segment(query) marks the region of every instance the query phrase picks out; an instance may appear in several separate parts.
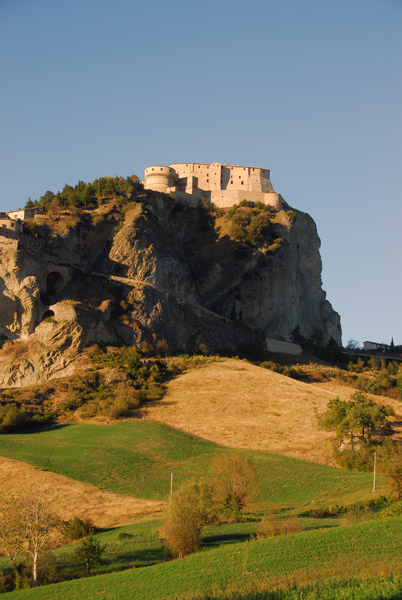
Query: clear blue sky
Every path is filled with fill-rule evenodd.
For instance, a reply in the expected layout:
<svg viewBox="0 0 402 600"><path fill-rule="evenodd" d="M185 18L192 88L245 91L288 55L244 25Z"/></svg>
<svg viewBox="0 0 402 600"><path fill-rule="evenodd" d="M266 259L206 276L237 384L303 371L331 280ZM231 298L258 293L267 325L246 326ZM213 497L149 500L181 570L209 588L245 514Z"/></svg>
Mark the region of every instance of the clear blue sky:
<svg viewBox="0 0 402 600"><path fill-rule="evenodd" d="M248 0L206 0L199 2L175 0L0 0L1 97L0 211L23 206L28 198L37 199L47 190L56 191L79 180L90 181L102 175L142 175L145 165L186 161L255 165L271 169L272 184L290 205L307 212L315 219L322 242L323 284L332 305L341 314L344 343L349 339L402 343L400 240L401 220L402 136L402 0Z"/></svg>

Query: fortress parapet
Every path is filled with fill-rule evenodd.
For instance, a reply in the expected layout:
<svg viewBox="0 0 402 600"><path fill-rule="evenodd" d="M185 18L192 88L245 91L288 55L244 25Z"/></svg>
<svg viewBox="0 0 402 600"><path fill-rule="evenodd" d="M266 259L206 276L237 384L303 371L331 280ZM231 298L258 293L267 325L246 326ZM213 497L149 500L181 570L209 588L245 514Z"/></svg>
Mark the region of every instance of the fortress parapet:
<svg viewBox="0 0 402 600"><path fill-rule="evenodd" d="M227 165L219 163L173 163L168 166L150 166L145 169L144 188L166 193L174 192L179 197L198 200L204 198L212 204L221 207L226 207L234 205L245 199L253 201L258 201L281 208L283 202L279 194L274 192L270 178L270 171L259 167L232 165Z"/></svg>

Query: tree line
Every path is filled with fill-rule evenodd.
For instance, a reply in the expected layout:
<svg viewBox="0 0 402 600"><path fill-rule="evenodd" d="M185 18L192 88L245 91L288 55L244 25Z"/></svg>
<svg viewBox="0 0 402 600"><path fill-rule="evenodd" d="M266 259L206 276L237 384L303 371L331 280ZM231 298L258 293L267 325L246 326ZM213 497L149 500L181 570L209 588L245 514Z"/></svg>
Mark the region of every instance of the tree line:
<svg viewBox="0 0 402 600"><path fill-rule="evenodd" d="M101 198L110 197L131 200L136 198L138 193L144 189L137 175L131 175L130 177L124 178L120 176L112 177L103 177L96 179L91 183L86 183L80 180L75 186L65 185L62 190L55 193L49 190L37 200L28 199L25 208L37 208L42 212L46 212L50 206L55 207L63 207L67 208L71 207L80 208L96 206Z"/></svg>

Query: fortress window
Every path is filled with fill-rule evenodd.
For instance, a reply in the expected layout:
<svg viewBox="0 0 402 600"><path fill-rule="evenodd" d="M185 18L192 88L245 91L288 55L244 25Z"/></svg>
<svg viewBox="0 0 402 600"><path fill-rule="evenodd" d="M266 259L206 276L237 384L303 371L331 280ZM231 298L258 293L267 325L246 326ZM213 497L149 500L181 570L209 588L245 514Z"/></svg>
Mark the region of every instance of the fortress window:
<svg viewBox="0 0 402 600"><path fill-rule="evenodd" d="M242 180L241 185L244 185L244 182Z"/></svg>

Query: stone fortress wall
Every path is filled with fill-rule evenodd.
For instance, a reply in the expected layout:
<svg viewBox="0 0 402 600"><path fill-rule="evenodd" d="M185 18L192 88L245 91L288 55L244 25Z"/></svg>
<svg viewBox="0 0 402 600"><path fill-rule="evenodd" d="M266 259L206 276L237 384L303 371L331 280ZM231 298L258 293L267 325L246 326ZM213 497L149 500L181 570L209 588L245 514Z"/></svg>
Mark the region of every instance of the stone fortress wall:
<svg viewBox="0 0 402 600"><path fill-rule="evenodd" d="M178 198L198 200L204 198L212 204L219 207L228 207L237 204L243 200L259 201L280 208L284 205L280 195L274 192L270 177L270 171L259 167L232 165L227 165L219 163L173 163L167 166L155 165L145 168L144 188L166 193L175 193Z"/></svg>

